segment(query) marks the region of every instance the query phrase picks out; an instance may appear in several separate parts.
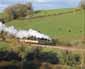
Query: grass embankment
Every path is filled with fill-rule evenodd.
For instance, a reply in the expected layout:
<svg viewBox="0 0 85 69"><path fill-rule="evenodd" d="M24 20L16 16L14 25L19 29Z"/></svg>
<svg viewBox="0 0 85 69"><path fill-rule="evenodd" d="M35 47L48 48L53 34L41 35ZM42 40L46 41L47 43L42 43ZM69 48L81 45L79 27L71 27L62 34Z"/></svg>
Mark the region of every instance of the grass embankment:
<svg viewBox="0 0 85 69"><path fill-rule="evenodd" d="M81 38L83 34L81 33L85 32L83 30L83 25L84 23L82 21L82 15L85 13L81 11L83 10L79 11L81 12L67 13L69 14L60 15L56 16L58 15L54 16L50 16L41 18L31 19L17 20L19 19L11 21L6 24L8 25L12 25L16 27L18 29L26 29L33 28L33 29L41 31L43 33L48 35L52 37L59 38L61 40L67 41L70 40L74 40L81 39ZM63 12L62 10L58 10L54 11L45 11L47 12L43 11L37 14L40 15L47 13L50 14L54 13L58 13L62 11ZM69 10L64 10L64 12L66 12Z"/></svg>

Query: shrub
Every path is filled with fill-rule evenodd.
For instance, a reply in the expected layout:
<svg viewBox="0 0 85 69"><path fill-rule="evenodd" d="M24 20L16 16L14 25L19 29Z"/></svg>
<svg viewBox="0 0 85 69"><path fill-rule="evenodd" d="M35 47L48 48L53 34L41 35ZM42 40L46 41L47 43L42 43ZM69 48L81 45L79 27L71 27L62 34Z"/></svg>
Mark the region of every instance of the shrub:
<svg viewBox="0 0 85 69"><path fill-rule="evenodd" d="M17 61L21 61L21 57L16 53L11 51L12 52L4 51L0 51L0 61L15 61L13 60Z"/></svg>
<svg viewBox="0 0 85 69"><path fill-rule="evenodd" d="M32 4L30 3L26 4L17 4L7 7L4 11L5 18L8 20L16 19L17 18L24 17L28 15L32 15L32 10L33 12L32 8Z"/></svg>
<svg viewBox="0 0 85 69"><path fill-rule="evenodd" d="M45 62L53 64L59 64L59 59L57 55L57 54L50 52L42 52L38 49L37 49L33 51L26 55L28 56L25 57L26 61L34 61L36 58L38 62L39 61L42 62L40 63Z"/></svg>
<svg viewBox="0 0 85 69"><path fill-rule="evenodd" d="M79 54L73 54L72 52L66 51L65 56L65 60L67 65L73 66L76 65L80 65L81 63L81 58Z"/></svg>

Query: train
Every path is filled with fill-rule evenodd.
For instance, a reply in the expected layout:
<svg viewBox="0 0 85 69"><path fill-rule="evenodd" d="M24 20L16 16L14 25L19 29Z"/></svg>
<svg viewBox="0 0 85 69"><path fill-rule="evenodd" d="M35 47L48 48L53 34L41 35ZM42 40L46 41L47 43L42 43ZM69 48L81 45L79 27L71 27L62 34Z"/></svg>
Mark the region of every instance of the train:
<svg viewBox="0 0 85 69"><path fill-rule="evenodd" d="M9 26L11 27L6 26L4 21L0 21L0 31L2 39L5 40L6 36L8 37L6 38L10 38L13 37L20 40L18 41L20 42L29 43L30 44L34 44L47 45L56 45L56 41L57 40L53 39L47 35L40 33L40 31L32 30L34 29L24 30L18 30L13 26Z"/></svg>
<svg viewBox="0 0 85 69"><path fill-rule="evenodd" d="M42 39L38 38L36 39L19 39L19 42L29 44L33 44L46 45L56 45L56 39L51 39L51 40L40 38Z"/></svg>

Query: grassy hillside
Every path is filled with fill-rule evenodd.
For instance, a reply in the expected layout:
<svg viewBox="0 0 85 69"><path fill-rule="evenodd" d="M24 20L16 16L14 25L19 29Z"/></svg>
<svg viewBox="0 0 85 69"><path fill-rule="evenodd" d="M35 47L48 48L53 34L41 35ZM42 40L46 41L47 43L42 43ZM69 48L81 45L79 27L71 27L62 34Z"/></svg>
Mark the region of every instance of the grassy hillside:
<svg viewBox="0 0 85 69"><path fill-rule="evenodd" d="M0 18L3 18L4 16L4 14L2 13L0 13Z"/></svg>
<svg viewBox="0 0 85 69"><path fill-rule="evenodd" d="M32 19L25 19L21 20L19 19L11 21L7 23L5 23L9 26L13 25L14 26L18 29L27 29L32 28L39 31L52 37L59 38L61 40L63 40L67 42L68 40L71 41L69 40L74 40L81 39L82 36L84 32L84 18L83 16L85 15L85 11L84 13L82 10L80 12L70 13L62 15L58 15L54 16L43 17ZM69 49L67 46L66 50L68 48L68 51L63 50L55 48L56 49L52 48L43 48L39 50L42 52L42 55L44 52L46 56L48 56L47 60L51 61L55 61L55 59L53 59L57 57L57 60L59 60L59 65L65 65L65 66L57 67L62 69L64 68L65 69L80 69L81 67L81 65L83 69L84 68L83 65L85 65L85 58L84 54L85 54L82 48L82 52L80 48L80 50L70 51L70 47ZM0 41L0 51L8 49L6 50L12 50L12 49L17 52L18 51L20 56L22 56L22 57L26 55L26 54L31 52L32 50L32 54L33 53L34 47L30 46L25 46L25 47L20 44L19 46L18 43L16 47L14 40L13 42L14 38L13 40L10 41L12 42L7 43ZM45 15L57 13L64 12L66 12L72 9L64 9L60 10L61 9L57 10L43 11L41 11L35 15ZM52 69L56 68L55 69L57 68L56 64L55 66L53 65L49 65ZM35 52L34 57L37 59L35 56L37 50L34 51ZM41 52L40 55L38 51L38 55L39 57L41 54ZM28 63L29 63L29 61L25 61ZM52 52L53 54L53 55L51 54ZM39 60L38 58L39 62L41 59ZM28 65L26 68L28 67L29 69ZM42 57L44 56L41 56L41 58ZM31 61L34 62L36 61ZM75 48L74 46L73 48ZM52 58L53 56L54 58ZM43 67L42 69L44 69ZM20 46L22 47L19 47ZM82 65L81 64L82 62Z"/></svg>
<svg viewBox="0 0 85 69"><path fill-rule="evenodd" d="M55 13L59 13L66 12L72 10L72 9L67 8L69 9L65 8L63 9L62 9L54 10L56 9L52 10L45 10L35 11L36 14L34 15L46 15Z"/></svg>
<svg viewBox="0 0 85 69"><path fill-rule="evenodd" d="M31 19L19 20L14 20L10 22L7 23L7 25L13 25L18 29L26 29L33 28L33 29L41 31L41 32L50 36L58 38L62 40L62 39L67 40L81 39L82 35L83 31L84 33L83 28L82 15L85 13L81 11L80 12L70 13L62 15L51 16L40 18ZM72 9L64 9L62 10L58 9L60 10L43 11L37 14L41 15L39 14L45 14L45 12L48 14L57 13L62 12L66 12L70 10L74 10Z"/></svg>

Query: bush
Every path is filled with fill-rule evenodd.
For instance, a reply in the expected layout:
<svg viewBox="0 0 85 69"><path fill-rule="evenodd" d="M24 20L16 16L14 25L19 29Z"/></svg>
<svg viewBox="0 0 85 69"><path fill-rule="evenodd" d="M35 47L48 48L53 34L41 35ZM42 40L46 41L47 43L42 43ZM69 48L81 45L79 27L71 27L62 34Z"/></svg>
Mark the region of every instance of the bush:
<svg viewBox="0 0 85 69"><path fill-rule="evenodd" d="M32 4L30 2L29 4L25 5L27 4L17 4L7 7L4 11L5 18L8 20L16 19L22 17L24 17L28 15L31 15L33 10L32 9Z"/></svg>
<svg viewBox="0 0 85 69"><path fill-rule="evenodd" d="M23 64L23 69L39 69L40 65L33 62L28 61L30 62L25 61Z"/></svg>
<svg viewBox="0 0 85 69"><path fill-rule="evenodd" d="M74 66L72 65L76 66L74 65L80 65L81 63L81 58L79 54L74 54L71 52L66 51L65 54L64 58L65 56L65 62L67 65Z"/></svg>
<svg viewBox="0 0 85 69"><path fill-rule="evenodd" d="M11 51L12 52L4 51L0 51L0 61L15 61L13 60L17 61L21 61L21 57L16 53Z"/></svg>
<svg viewBox="0 0 85 69"><path fill-rule="evenodd" d="M28 54L27 55L25 58L26 61L35 61L33 60L37 59L37 61L42 62L40 63L45 62L53 64L59 64L59 57L58 59L57 54L50 52L41 52L41 51L37 49L35 50L32 52L31 52Z"/></svg>
<svg viewBox="0 0 85 69"><path fill-rule="evenodd" d="M70 66L74 66L82 64L81 63L81 55L79 54L68 51L61 51L58 53L58 57L60 61L60 64Z"/></svg>

